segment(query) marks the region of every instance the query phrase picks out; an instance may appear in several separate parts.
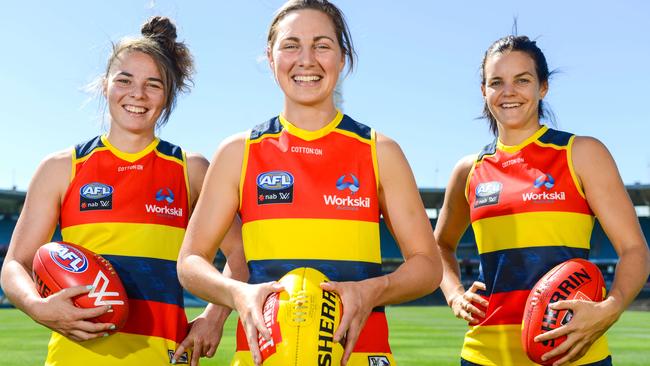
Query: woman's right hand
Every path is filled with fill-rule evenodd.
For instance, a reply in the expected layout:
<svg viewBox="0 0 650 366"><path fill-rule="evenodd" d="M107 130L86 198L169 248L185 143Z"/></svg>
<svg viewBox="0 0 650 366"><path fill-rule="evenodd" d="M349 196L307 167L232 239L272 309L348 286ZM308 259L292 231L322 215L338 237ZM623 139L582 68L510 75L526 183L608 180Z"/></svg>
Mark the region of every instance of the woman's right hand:
<svg viewBox="0 0 650 366"><path fill-rule="evenodd" d="M232 295L235 308L239 312L239 317L246 335L248 345L256 366L262 364L262 359L258 343L258 334L262 336L265 340L271 340L271 334L265 324L262 310L266 299L270 293L283 291L284 287L278 282L273 281L259 284L253 284L241 283L241 285L236 287Z"/></svg>
<svg viewBox="0 0 650 366"><path fill-rule="evenodd" d="M34 312L30 314L35 321L72 340L79 342L110 335L106 332L115 329L115 325L108 323L95 323L87 320L101 315L111 310L109 306L103 306L92 308L80 308L75 306L72 299L80 295L87 293L91 290L92 286L77 286L62 290L46 298L41 299L34 307Z"/></svg>
<svg viewBox="0 0 650 366"><path fill-rule="evenodd" d="M454 297L450 303L450 305L454 314L457 318L466 320L471 325L475 325L479 323L479 318L485 318L485 312L477 307L476 304L480 305L482 308L487 309L489 302L475 292L478 290L486 290L485 284L481 282L475 281L467 291Z"/></svg>

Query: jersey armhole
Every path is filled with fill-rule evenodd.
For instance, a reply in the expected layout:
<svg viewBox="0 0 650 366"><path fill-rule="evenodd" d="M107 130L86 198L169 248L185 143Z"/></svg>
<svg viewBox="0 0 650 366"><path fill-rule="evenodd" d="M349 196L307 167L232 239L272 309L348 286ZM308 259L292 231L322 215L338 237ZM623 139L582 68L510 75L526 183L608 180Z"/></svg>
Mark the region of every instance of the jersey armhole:
<svg viewBox="0 0 650 366"><path fill-rule="evenodd" d="M569 140L566 151L567 151L567 164L574 184L578 192L582 197L583 199L587 199L585 194L582 186L575 171L575 168L573 162L572 153L574 141L576 136L572 135Z"/></svg>
<svg viewBox="0 0 650 366"><path fill-rule="evenodd" d="M76 159L77 161L76 153L76 149L74 146L70 149L72 150L71 155L71 171L69 183L71 183L76 175Z"/></svg>
<svg viewBox="0 0 650 366"><path fill-rule="evenodd" d="M372 160L375 179L377 193L379 190L379 173L377 155L377 143L376 145L377 140L376 131L373 129L371 129L371 143L370 141Z"/></svg>
<svg viewBox="0 0 650 366"><path fill-rule="evenodd" d="M477 163L476 159L473 160L472 166L470 170L466 179L465 186L465 198L469 206L469 190L471 178L473 174Z"/></svg>
<svg viewBox="0 0 650 366"><path fill-rule="evenodd" d="M249 130L246 137L245 141L244 156L243 154L242 165L240 171L240 178L238 190L239 196L239 202L238 211L241 211L243 200L243 193L248 164L249 154L251 139L252 130Z"/></svg>
<svg viewBox="0 0 650 366"><path fill-rule="evenodd" d="M181 149L184 177L187 195L187 206L190 210L194 209L192 207L192 194L191 187L189 179L189 167L187 159L186 152L185 151Z"/></svg>
<svg viewBox="0 0 650 366"><path fill-rule="evenodd" d="M59 209L62 210L66 203L70 194L71 187L74 180L76 176L76 167L78 163L77 158L76 150L76 146L71 147L71 158L70 162L71 166L70 174L68 184L60 198L59 206L60 205ZM61 228L61 215L59 215L58 224Z"/></svg>

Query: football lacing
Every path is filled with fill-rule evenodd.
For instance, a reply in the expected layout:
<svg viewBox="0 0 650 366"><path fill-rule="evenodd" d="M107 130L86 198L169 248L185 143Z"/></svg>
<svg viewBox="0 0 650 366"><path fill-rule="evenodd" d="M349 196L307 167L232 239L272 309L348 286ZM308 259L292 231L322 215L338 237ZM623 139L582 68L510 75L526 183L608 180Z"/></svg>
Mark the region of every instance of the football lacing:
<svg viewBox="0 0 650 366"><path fill-rule="evenodd" d="M292 320L296 323L302 323L308 320L305 318L308 314L309 305L308 302L309 298L304 291L300 291L292 296L291 301L290 299L292 305L291 310Z"/></svg>

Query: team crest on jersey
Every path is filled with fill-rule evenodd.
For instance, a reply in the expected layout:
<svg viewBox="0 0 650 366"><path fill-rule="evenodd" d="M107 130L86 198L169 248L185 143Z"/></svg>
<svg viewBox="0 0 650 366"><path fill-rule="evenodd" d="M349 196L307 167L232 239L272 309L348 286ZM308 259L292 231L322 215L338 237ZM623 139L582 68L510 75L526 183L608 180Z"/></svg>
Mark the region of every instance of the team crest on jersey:
<svg viewBox="0 0 650 366"><path fill-rule="evenodd" d="M499 203L499 197L503 187L503 183L496 181L492 181L490 182L485 182L478 184L475 190L475 199L474 208L490 205L495 205Z"/></svg>
<svg viewBox="0 0 650 366"><path fill-rule="evenodd" d="M103 210L112 210L112 195L114 192L113 187L109 185L97 182L92 182L81 187L80 192L80 211Z"/></svg>
<svg viewBox="0 0 650 366"><path fill-rule="evenodd" d="M290 172L276 170L278 171L265 172L258 175L256 180L257 188L257 199L258 205L284 203L293 203L293 195L294 177Z"/></svg>
<svg viewBox="0 0 650 366"><path fill-rule="evenodd" d="M368 356L368 366L391 366L390 362L386 356Z"/></svg>
<svg viewBox="0 0 650 366"><path fill-rule="evenodd" d="M188 364L188 354L187 352L183 352L177 359L175 363L173 364ZM172 358L175 352L174 350L168 349L168 354L170 365L172 362Z"/></svg>

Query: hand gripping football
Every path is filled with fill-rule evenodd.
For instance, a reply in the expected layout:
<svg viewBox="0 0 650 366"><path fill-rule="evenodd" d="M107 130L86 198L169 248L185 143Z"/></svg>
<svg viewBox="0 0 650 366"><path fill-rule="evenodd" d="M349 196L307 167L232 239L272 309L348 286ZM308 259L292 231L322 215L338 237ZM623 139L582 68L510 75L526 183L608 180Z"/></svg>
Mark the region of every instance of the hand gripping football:
<svg viewBox="0 0 650 366"><path fill-rule="evenodd" d="M342 345L333 341L333 335L339 324L342 313L342 304L337 294L323 290L319 287L320 283L329 280L324 274L315 269L302 267L292 270L280 279L280 283L284 285L285 291L270 294L265 302L263 311L265 323L272 336L272 340L266 341L260 336L258 340L264 366L295 366L316 365L320 366L339 365L343 354L343 349Z"/></svg>
<svg viewBox="0 0 650 366"><path fill-rule="evenodd" d="M529 294L524 312L522 327L522 343L524 350L532 361L544 365L550 365L564 355L560 355L546 361L541 361L541 356L558 346L567 339L565 335L545 342L533 342L536 336L563 326L571 320L573 313L569 310L552 310L547 306L561 300L572 300L603 301L605 289L605 282L601 273L596 265L586 260L575 258L564 262L553 268L538 281Z"/></svg>
<svg viewBox="0 0 650 366"><path fill-rule="evenodd" d="M33 275L39 294L43 297L47 297L63 289L71 287L92 285L90 292L73 298L75 306L83 308L91 308L104 305L111 305L111 310L98 317L87 320L98 323L111 323L115 325L117 331L124 325L128 317L128 302L126 292L119 277L110 263L101 256L75 244L63 242L50 242L40 247L35 254L33 262Z"/></svg>

